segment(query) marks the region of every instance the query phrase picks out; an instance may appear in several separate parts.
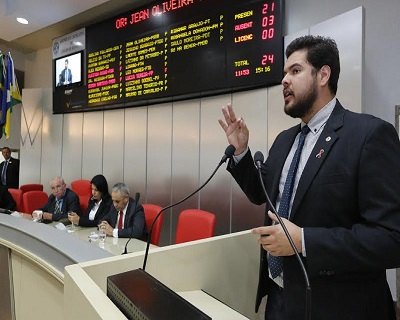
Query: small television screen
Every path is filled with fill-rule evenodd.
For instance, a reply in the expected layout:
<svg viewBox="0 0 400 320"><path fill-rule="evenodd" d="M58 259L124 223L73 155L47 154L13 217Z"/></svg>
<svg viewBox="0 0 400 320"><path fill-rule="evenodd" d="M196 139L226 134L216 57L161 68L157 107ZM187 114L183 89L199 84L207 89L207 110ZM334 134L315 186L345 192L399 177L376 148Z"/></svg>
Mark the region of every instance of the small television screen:
<svg viewBox="0 0 400 320"><path fill-rule="evenodd" d="M55 67L54 65L55 75L54 73L55 88L60 87L80 85L82 84L83 69L82 66L83 56L82 58L83 53L82 51L70 55L55 59Z"/></svg>

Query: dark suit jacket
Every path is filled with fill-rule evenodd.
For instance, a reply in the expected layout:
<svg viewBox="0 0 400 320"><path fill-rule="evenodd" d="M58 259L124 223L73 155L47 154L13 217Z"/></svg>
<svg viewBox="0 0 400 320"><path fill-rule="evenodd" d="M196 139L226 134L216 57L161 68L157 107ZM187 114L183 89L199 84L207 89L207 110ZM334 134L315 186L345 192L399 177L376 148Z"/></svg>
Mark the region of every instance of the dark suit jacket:
<svg viewBox="0 0 400 320"><path fill-rule="evenodd" d="M310 279L312 290L312 319L337 320L349 319L353 320L394 319L393 304L386 278L385 269L400 267L400 145L398 136L393 126L370 115L356 114L344 109L338 101L308 160L301 177L293 203L290 220L304 230L306 256L303 260ZM305 280L295 256L285 257L283 264L285 312L281 319L304 319L305 303ZM276 202L281 172L286 158L296 136L300 129L298 125L279 134L270 150L268 158L262 168L264 182L272 202ZM235 166L231 162L229 169L235 179L252 202L259 204L266 202L250 152ZM261 299L269 291L268 270L266 251L262 250L259 285L256 304L257 309ZM316 156L321 150L325 150L320 158ZM271 224L270 220L266 217L266 225Z"/></svg>
<svg viewBox="0 0 400 320"><path fill-rule="evenodd" d="M102 201L95 215L94 220L89 220L89 214L95 203L95 201L91 199L89 201L88 208L86 213L80 215L79 225L81 226L88 227L96 227L103 219L109 212L112 205L112 200L110 196L109 197L102 199Z"/></svg>
<svg viewBox="0 0 400 320"><path fill-rule="evenodd" d="M14 211L16 208L16 203L14 200L14 199L5 186L0 186L0 208L9 210Z"/></svg>
<svg viewBox="0 0 400 320"><path fill-rule="evenodd" d="M71 189L67 188L63 198L63 201L60 214L54 214L56 202L56 197L52 194L49 196L48 201L45 206L38 210L46 212L53 213L52 221L58 221L61 219L68 219L68 212L71 211L75 212L80 215L80 208L79 199L77 195Z"/></svg>
<svg viewBox="0 0 400 320"><path fill-rule="evenodd" d="M71 69L63 69L61 73L60 74L60 81L61 81L63 85L65 81L68 81L70 84L72 80L72 74Z"/></svg>
<svg viewBox="0 0 400 320"><path fill-rule="evenodd" d="M129 198L129 201L125 217L124 224L124 229L118 230L118 237L121 238L129 238L129 237L141 239L146 239L147 235L146 228L144 212L142 205L138 204L136 207L134 198ZM115 228L118 220L118 213L113 204L110 210L106 217L105 216L103 220L107 221L113 228Z"/></svg>
<svg viewBox="0 0 400 320"><path fill-rule="evenodd" d="M10 157L10 159L7 167L6 176L6 186L9 188L14 188L18 189L19 187L19 171L20 163L19 159L17 159ZM5 164L5 161L2 161L0 165L0 175L1 173Z"/></svg>

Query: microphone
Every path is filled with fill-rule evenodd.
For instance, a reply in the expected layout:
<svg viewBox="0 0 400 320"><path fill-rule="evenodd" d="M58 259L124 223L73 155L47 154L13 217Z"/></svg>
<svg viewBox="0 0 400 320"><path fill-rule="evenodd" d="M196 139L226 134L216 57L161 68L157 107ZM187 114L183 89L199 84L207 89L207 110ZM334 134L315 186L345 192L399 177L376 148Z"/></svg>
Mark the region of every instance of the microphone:
<svg viewBox="0 0 400 320"><path fill-rule="evenodd" d="M264 157L262 153L263 152L257 151L254 155L254 161L258 170L260 170L262 165L264 161Z"/></svg>
<svg viewBox="0 0 400 320"><path fill-rule="evenodd" d="M286 236L289 241L290 245L294 252L301 268L306 284L306 315L305 319L311 319L311 288L307 272L298 252L295 246L294 242L287 229L282 219L278 213L275 207L272 203L266 190L264 182L262 178L261 169L262 165L264 162L264 157L261 151L257 151L254 155L254 161L258 171L259 177L263 191L266 197L268 203L273 213L274 213L283 229Z"/></svg>
<svg viewBox="0 0 400 320"><path fill-rule="evenodd" d="M144 257L144 261L142 269L145 271L147 260L153 227L155 223L161 214L163 212L168 209L180 204L181 203L185 201L198 192L211 180L217 171L224 162L233 156L236 149L233 145L229 145L225 150L224 154L219 163L210 176L201 186L184 198L175 203L174 203L162 208L157 214L153 221L149 230L146 249Z"/></svg>
<svg viewBox="0 0 400 320"><path fill-rule="evenodd" d="M217 169L228 159L232 158L236 149L231 143L225 150L224 154L219 163L217 167Z"/></svg>
<svg viewBox="0 0 400 320"><path fill-rule="evenodd" d="M135 195L135 205L134 210L133 212L135 213L137 209L140 196L140 194L138 191ZM133 228L132 226L132 231L130 236L128 240L125 245L124 252L121 254L127 254L127 246L131 239L132 239L133 232Z"/></svg>

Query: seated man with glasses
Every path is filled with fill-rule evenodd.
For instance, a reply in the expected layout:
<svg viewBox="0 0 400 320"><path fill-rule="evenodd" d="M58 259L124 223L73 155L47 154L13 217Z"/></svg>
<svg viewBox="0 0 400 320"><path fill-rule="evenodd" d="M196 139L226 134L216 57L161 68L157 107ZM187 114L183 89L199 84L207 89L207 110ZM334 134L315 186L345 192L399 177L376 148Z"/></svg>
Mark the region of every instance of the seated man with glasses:
<svg viewBox="0 0 400 320"><path fill-rule="evenodd" d="M46 222L64 220L68 221L68 212L72 211L80 214L80 206L79 199L75 192L68 188L67 187L62 177L55 177L50 183L52 194L49 196L48 201L44 207L40 209L43 213L42 219Z"/></svg>

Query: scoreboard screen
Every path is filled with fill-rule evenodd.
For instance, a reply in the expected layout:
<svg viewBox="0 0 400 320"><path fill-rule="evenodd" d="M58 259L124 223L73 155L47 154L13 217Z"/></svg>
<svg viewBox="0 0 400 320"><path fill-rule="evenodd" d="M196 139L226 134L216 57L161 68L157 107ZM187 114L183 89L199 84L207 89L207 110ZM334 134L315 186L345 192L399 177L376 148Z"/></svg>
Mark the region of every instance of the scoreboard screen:
<svg viewBox="0 0 400 320"><path fill-rule="evenodd" d="M86 101L70 111L82 111L145 105L245 90L279 84L283 75L282 0L165 0L155 2L119 15L113 18L86 28L85 97L80 98Z"/></svg>

